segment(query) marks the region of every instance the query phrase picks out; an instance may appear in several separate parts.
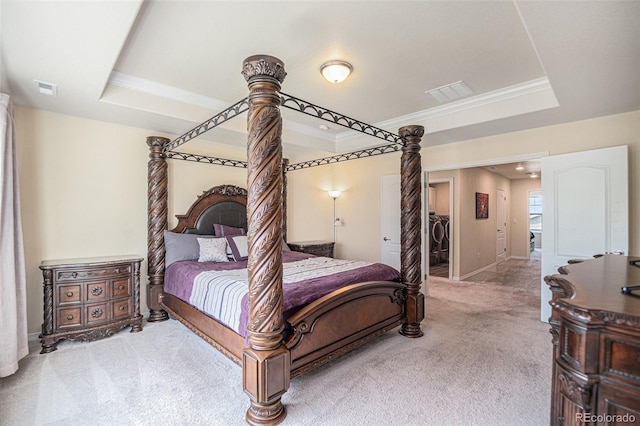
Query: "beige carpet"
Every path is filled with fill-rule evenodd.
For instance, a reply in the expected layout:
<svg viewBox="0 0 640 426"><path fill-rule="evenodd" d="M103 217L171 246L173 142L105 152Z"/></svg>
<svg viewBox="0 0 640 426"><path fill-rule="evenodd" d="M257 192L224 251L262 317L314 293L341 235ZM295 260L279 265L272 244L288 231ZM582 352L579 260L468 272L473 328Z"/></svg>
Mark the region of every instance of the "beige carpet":
<svg viewBox="0 0 640 426"><path fill-rule="evenodd" d="M419 339L408 339L393 331L329 364L293 380L283 399L288 411L284 425L548 425L551 369L551 338L548 325L538 321L538 296L534 292L488 282L453 282L440 278L430 278L430 295L426 301L427 317L422 325L426 336ZM107 339L89 343L61 342L57 351L41 356L35 344L15 375L0 380L0 425L242 425L249 400L241 388L241 369L174 320L146 325L142 333L121 332Z"/></svg>

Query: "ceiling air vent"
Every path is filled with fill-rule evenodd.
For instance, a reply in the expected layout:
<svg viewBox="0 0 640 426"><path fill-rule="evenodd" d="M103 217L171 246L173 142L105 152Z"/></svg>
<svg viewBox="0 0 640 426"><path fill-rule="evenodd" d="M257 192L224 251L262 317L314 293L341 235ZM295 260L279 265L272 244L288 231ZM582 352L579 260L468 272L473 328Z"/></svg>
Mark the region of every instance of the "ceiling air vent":
<svg viewBox="0 0 640 426"><path fill-rule="evenodd" d="M440 103L448 102L453 100L473 94L473 93L466 84L462 81L458 81L453 83L442 86L435 89L429 90L425 92L430 95Z"/></svg>
<svg viewBox="0 0 640 426"><path fill-rule="evenodd" d="M51 96L56 96L57 94L57 86L56 84L44 82L45 81L34 80L34 81L37 85L39 92L46 95Z"/></svg>

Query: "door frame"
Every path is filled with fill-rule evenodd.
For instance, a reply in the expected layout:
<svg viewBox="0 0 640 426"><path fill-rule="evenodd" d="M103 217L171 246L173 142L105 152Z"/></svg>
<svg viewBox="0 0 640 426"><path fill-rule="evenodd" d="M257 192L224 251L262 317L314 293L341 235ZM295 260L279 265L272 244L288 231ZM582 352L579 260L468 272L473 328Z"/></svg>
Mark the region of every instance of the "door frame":
<svg viewBox="0 0 640 426"><path fill-rule="evenodd" d="M478 160L434 166L423 166L424 178L424 182L429 183L429 173L452 170L480 167L503 164L531 161L532 160L540 160L541 158L550 156L548 151L533 153L523 154L505 157L501 157L490 159ZM458 225L459 218L454 214L453 205L452 203L451 210L450 228L454 228ZM458 256L455 256L458 244L454 241L454 261L449 263L450 271L450 277L452 277L454 262L459 262ZM428 224L428 210L424 215L423 220ZM429 265L428 259L425 259L423 254L423 264ZM428 242L423 240L423 247ZM451 185L449 190L453 190L453 185ZM453 194L450 199L453 203ZM428 188L424 190L428 193ZM428 209L428 204L425 205ZM450 256L452 254L450 250Z"/></svg>
<svg viewBox="0 0 640 426"><path fill-rule="evenodd" d="M498 262L499 255L496 251L496 264L499 264L507 260L508 260L507 253L511 251L507 249L511 248L507 239L509 235L507 223L509 219L507 213L506 194L507 190L500 188L496 188L496 208L497 212L496 227L498 232L499 230L498 220L501 216L504 221L503 229L504 249L503 253L504 255L504 259L502 262ZM498 235L496 235L496 246L497 242ZM500 197L500 191L502 194L502 200Z"/></svg>

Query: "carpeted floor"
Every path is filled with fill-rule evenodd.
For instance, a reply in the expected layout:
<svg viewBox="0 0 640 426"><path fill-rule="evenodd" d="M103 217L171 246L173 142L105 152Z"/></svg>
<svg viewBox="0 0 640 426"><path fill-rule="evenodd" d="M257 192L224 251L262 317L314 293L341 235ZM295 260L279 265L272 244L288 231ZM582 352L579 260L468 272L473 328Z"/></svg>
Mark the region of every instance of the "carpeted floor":
<svg viewBox="0 0 640 426"><path fill-rule="evenodd" d="M548 325L538 321L538 294L526 287L510 286L497 282L455 282L430 276L423 338L407 339L394 331L324 366L292 380L290 389L282 398L289 413L283 425L548 425L551 369L551 338ZM61 342L56 352L40 356L37 341L15 375L0 380L0 425L242 425L249 398L242 392L241 369L177 322L171 321L146 325L142 333L121 332L107 339L89 343Z"/></svg>

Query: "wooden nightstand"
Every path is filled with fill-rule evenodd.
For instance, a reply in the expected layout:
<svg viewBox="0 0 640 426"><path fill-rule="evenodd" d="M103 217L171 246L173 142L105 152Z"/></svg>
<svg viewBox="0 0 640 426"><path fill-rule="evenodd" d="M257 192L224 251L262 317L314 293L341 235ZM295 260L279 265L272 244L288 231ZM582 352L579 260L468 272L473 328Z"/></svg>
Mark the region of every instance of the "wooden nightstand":
<svg viewBox="0 0 640 426"><path fill-rule="evenodd" d="M43 261L40 266L44 279L44 321L41 335L42 353L55 351L57 342L62 339L89 341L107 337L127 326L131 325L131 332L142 331L142 316L140 312L140 265L143 258L135 256L119 256Z"/></svg>
<svg viewBox="0 0 640 426"><path fill-rule="evenodd" d="M334 254L334 242L323 241L313 240L314 241L291 242L287 244L292 251L296 251L311 254L318 256L329 257L333 258Z"/></svg>

